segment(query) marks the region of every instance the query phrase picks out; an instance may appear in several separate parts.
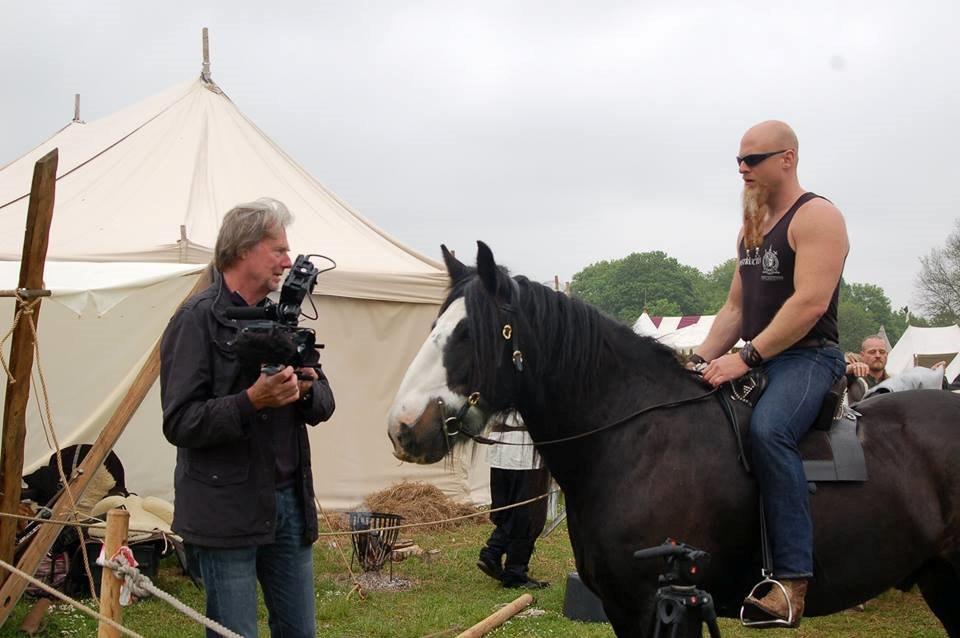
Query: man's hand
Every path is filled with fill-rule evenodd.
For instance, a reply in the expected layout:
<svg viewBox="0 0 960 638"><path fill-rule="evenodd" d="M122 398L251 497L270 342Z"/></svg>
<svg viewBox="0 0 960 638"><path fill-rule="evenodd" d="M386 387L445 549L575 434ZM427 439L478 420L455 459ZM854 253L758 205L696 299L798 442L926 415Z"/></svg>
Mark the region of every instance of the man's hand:
<svg viewBox="0 0 960 638"><path fill-rule="evenodd" d="M279 372L272 375L262 373L255 383L246 391L254 407L258 410L268 407L280 407L298 401L300 394L300 389L294 369L290 366L287 366Z"/></svg>
<svg viewBox="0 0 960 638"><path fill-rule="evenodd" d="M869 365L863 362L854 362L847 365L846 370L846 374L852 374L857 377L864 377L868 375L870 370Z"/></svg>
<svg viewBox="0 0 960 638"><path fill-rule="evenodd" d="M313 382L319 378L319 376L315 369L311 367L307 367L303 368L298 368L296 372L298 376L299 384L299 390L301 397L312 389Z"/></svg>
<svg viewBox="0 0 960 638"><path fill-rule="evenodd" d="M738 379L749 371L749 367L741 358L738 354L730 353L712 360L707 366L703 374L703 379L715 387L724 383Z"/></svg>

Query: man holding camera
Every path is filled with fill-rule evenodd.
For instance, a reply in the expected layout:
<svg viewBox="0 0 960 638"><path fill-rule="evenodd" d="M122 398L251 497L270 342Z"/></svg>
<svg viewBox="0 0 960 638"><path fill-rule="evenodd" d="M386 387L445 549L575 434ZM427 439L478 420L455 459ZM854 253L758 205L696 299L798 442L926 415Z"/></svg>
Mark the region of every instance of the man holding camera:
<svg viewBox="0 0 960 638"><path fill-rule="evenodd" d="M304 637L316 635L311 546L318 534L307 427L329 419L334 410L334 398L325 375L318 369L285 367L274 373L261 372L260 365L280 362L250 362L239 358L234 345L243 323L227 317L229 309L264 305L268 294L280 288L284 271L291 266L285 229L293 218L282 202L266 198L232 208L224 217L215 248L215 271L212 285L183 304L170 321L161 341L161 395L164 435L178 448L175 475L175 514L173 529L191 546L198 560L207 596L206 615L245 637L257 637L257 581L261 584L272 636Z"/></svg>

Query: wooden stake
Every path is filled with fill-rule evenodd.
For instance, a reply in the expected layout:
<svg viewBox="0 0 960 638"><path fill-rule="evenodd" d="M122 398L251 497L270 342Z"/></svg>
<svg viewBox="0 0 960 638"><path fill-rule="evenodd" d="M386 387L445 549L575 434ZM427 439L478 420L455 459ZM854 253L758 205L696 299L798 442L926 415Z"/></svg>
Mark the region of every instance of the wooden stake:
<svg viewBox="0 0 960 638"><path fill-rule="evenodd" d="M32 316L24 314L13 331L10 353L10 373L16 384L8 380L5 394L0 459L0 512L16 514L20 503L25 435L25 413L29 398L30 381L34 357L34 339L29 321L39 324L40 300L33 300ZM54 149L36 162L29 199L18 288L34 290L42 289L44 268L55 196L56 174L58 162L58 149ZM17 520L4 516L0 521L0 559L13 563ZM15 310L20 311L25 305L18 301Z"/></svg>
<svg viewBox="0 0 960 638"><path fill-rule="evenodd" d="M515 600L468 629L457 636L457 638L480 638L507 621L532 603L534 599L530 594L524 594Z"/></svg>
<svg viewBox="0 0 960 638"><path fill-rule="evenodd" d="M96 471L102 464L144 398L159 377L159 338L146 361L114 413L99 435L79 467L77 478L69 484L75 499L79 499ZM41 560L47 553L62 529L62 525L48 523L42 526L22 555L17 567L27 573L34 574ZM0 590L0 627L4 624L26 588L27 582L19 577L8 577ZM64 520L72 510L70 500L64 492L52 507L52 519ZM209 285L211 270L207 267L185 299L189 298Z"/></svg>
<svg viewBox="0 0 960 638"><path fill-rule="evenodd" d="M109 569L104 567L101 574L100 614L122 625L122 610L119 600L123 580L119 578ZM104 553L105 560L109 560L116 552L122 546L126 543L130 516L129 511L113 508L107 514ZM98 625L98 638L119 638L122 634L115 628L101 621Z"/></svg>
<svg viewBox="0 0 960 638"><path fill-rule="evenodd" d="M45 617L48 610L52 603L51 598L39 598L33 605L25 617L20 626L20 631L32 636L40 632L43 626Z"/></svg>

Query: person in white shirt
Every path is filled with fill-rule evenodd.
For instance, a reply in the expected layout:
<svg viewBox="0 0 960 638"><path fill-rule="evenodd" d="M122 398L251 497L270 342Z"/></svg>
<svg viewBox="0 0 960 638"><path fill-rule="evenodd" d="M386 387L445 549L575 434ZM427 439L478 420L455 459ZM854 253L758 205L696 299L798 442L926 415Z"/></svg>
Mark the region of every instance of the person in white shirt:
<svg viewBox="0 0 960 638"><path fill-rule="evenodd" d="M546 521L547 499L543 498L530 504L515 508L491 512L490 518L495 528L480 553L477 566L483 573L501 582L503 587L537 589L549 586L548 582L531 579L528 574L529 562L534 550L536 540L543 529ZM511 412L498 424L493 426L490 437L500 442L489 447L488 458L491 469L490 479L493 510L543 495L548 491L550 476L518 414Z"/></svg>

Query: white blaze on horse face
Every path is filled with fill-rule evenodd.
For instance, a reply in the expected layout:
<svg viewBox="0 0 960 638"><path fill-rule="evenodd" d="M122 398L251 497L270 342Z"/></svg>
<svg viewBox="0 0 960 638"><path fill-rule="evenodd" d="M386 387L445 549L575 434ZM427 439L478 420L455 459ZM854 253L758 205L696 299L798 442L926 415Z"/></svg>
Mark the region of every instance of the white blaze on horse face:
<svg viewBox="0 0 960 638"><path fill-rule="evenodd" d="M455 411L466 401L466 397L452 392L446 385L446 371L443 364L443 351L456 326L466 317L465 301L461 298L454 301L437 320L434 327L405 374L389 414L389 428L399 428L402 424L415 425L430 402L442 399L449 409Z"/></svg>

